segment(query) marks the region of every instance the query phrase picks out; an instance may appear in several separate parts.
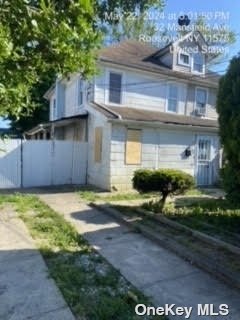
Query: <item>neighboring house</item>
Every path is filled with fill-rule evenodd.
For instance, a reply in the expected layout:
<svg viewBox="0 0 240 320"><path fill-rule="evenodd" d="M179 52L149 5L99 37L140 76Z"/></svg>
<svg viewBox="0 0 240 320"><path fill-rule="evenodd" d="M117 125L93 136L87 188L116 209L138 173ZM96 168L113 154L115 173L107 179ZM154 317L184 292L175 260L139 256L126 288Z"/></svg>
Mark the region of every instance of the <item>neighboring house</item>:
<svg viewBox="0 0 240 320"><path fill-rule="evenodd" d="M84 81L78 73L66 79L58 79L45 95L50 102L50 122L38 126L25 134L30 137L48 137L80 141L88 141L88 160L87 183L109 190L126 190L131 188L131 180L134 171L139 168L172 168L182 170L194 176L198 185L212 185L217 183L220 160L219 156L218 117L215 107L219 76L209 71L206 66L208 62L212 57L206 53L207 46L200 32L194 32L160 50L136 41L127 41L101 50L98 63L101 73L91 82Z"/></svg>

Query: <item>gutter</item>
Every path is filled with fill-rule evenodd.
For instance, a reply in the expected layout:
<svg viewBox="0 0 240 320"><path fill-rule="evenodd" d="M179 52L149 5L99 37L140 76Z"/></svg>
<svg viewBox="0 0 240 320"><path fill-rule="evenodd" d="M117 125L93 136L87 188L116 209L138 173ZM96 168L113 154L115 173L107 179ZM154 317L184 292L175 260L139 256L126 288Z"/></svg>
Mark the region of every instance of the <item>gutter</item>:
<svg viewBox="0 0 240 320"><path fill-rule="evenodd" d="M150 127L165 128L169 128L169 127L173 130L182 129L191 131L195 130L202 131L206 131L211 132L218 133L219 128L215 127L201 126L185 124L179 124L160 122L141 121L133 120L127 120L113 119L109 119L108 122L113 123L125 125L129 125L140 126L142 129L142 125Z"/></svg>

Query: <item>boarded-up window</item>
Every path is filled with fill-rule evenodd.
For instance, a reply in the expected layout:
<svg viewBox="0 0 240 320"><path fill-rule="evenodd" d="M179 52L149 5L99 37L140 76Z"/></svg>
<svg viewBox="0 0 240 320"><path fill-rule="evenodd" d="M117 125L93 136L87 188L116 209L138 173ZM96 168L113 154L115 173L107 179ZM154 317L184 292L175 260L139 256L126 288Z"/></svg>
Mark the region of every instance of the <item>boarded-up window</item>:
<svg viewBox="0 0 240 320"><path fill-rule="evenodd" d="M141 130L129 129L128 128L127 133L126 149L125 160L126 164L140 164L141 162Z"/></svg>
<svg viewBox="0 0 240 320"><path fill-rule="evenodd" d="M95 161L96 163L100 163L102 159L102 127L96 127L95 130L95 144L94 149L95 157Z"/></svg>

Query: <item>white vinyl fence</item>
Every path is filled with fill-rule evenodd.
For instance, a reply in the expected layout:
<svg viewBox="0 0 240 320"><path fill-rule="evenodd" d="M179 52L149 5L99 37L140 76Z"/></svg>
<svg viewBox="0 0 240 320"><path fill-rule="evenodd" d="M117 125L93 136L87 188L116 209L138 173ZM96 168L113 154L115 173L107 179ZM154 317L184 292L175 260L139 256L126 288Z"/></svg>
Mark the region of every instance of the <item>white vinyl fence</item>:
<svg viewBox="0 0 240 320"><path fill-rule="evenodd" d="M22 141L17 139L15 140L8 140L0 141L0 188L8 188L31 187L70 184L86 184L87 162L87 143L71 141L56 141L34 140Z"/></svg>

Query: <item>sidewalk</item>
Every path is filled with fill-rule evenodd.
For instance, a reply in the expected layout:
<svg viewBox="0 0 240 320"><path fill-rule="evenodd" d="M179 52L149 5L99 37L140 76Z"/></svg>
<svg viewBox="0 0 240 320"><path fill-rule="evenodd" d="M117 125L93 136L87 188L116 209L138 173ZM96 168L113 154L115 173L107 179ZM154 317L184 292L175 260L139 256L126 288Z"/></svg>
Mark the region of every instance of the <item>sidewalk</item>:
<svg viewBox="0 0 240 320"><path fill-rule="evenodd" d="M178 306L185 307L193 306L193 312L190 319L195 320L200 319L204 320L211 319L239 320L240 310L240 293L237 291L216 280L208 274L191 265L175 255L152 242L141 235L130 230L126 227L118 223L111 217L99 211L88 206L83 202L81 202L77 195L73 193L48 193L38 195L45 203L58 212L63 214L67 220L74 224L77 229L89 242L101 254L135 286L148 296L156 306L161 306L174 303ZM228 304L230 312L229 316L197 316L197 304L214 304L217 309L220 304ZM173 316L169 319L185 319L184 316Z"/></svg>
<svg viewBox="0 0 240 320"><path fill-rule="evenodd" d="M40 254L35 248L34 243L27 230L23 222L17 218L14 212L9 206L0 210L0 320L75 320L53 280L48 277L48 270Z"/></svg>

